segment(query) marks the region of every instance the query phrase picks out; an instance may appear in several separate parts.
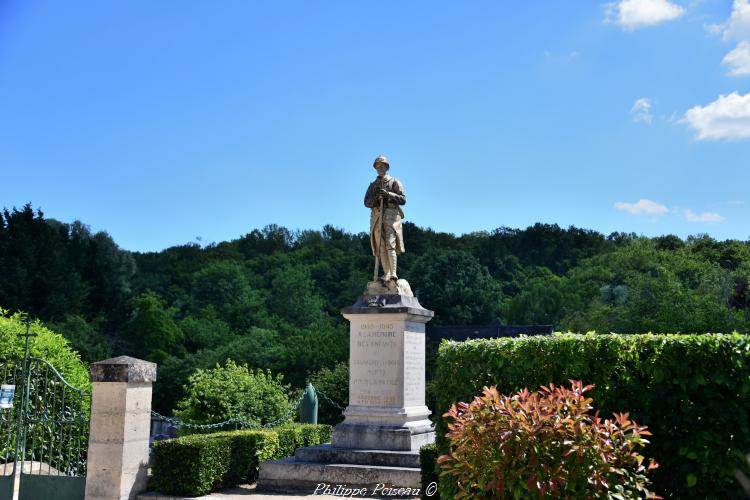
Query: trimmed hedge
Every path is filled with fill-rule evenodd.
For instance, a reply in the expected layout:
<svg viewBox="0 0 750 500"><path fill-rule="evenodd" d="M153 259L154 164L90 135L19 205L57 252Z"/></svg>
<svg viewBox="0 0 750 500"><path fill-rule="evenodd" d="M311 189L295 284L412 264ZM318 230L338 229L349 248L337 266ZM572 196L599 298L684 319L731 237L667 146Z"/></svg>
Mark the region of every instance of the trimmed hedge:
<svg viewBox="0 0 750 500"><path fill-rule="evenodd" d="M151 482L153 489L169 494L195 496L204 495L213 490L256 481L260 464L264 461L283 457L292 454L298 447L316 445L328 441L331 433L330 425L288 424L278 428L258 430L243 430L193 435L155 442L151 461L153 474Z"/></svg>
<svg viewBox="0 0 750 500"><path fill-rule="evenodd" d="M421 499L435 499L436 495L427 496L428 486L433 482L437 483L439 479L437 467L437 457L438 457L436 444L432 443L421 447L419 451L420 457L421 479Z"/></svg>
<svg viewBox="0 0 750 500"><path fill-rule="evenodd" d="M333 427L331 425L323 424L295 424L301 429L304 442L304 446L313 446L319 444L331 442L332 432Z"/></svg>
<svg viewBox="0 0 750 500"><path fill-rule="evenodd" d="M657 493L667 498L744 498L733 473L734 468L748 469L742 458L750 449L750 336L737 334L670 335L626 335L589 333L585 335L567 334L512 338L472 340L464 342L443 342L439 350L436 382L440 389L435 415L443 415L455 401L469 402L486 386L496 385L501 393L510 394L524 388L532 390L549 383L563 384L574 378L596 386L590 393L603 417L616 411L629 412L632 419L652 431L648 452L660 465L653 475L653 486ZM445 418L439 417L437 423L437 441L440 454L447 453ZM450 479L443 477L440 490L448 498L452 489Z"/></svg>

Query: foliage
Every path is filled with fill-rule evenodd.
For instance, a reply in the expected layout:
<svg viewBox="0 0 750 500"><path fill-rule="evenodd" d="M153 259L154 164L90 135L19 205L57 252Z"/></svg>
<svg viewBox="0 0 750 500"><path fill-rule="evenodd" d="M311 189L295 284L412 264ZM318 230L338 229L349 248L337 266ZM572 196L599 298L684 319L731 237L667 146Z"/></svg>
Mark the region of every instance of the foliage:
<svg viewBox="0 0 750 500"><path fill-rule="evenodd" d="M38 321L33 321L30 326L30 332L39 334L29 339L29 350L30 356L42 359L53 365L63 376L69 384L79 389L90 390L89 372L88 367L71 348L69 342L61 335L44 326ZM25 316L20 313L9 314L6 310L0 309L0 362L5 362L23 359L24 353L25 338L17 336L26 332Z"/></svg>
<svg viewBox="0 0 750 500"><path fill-rule="evenodd" d="M273 429L279 436L279 446L276 456L282 457L293 455L297 448L309 446L330 442L332 429L331 425L315 424L288 423Z"/></svg>
<svg viewBox="0 0 750 500"><path fill-rule="evenodd" d="M94 233L81 222L60 223L28 205L0 213L0 307L27 312L59 330L88 361L97 360L110 347L112 352L158 361L160 377L154 386L154 408L168 414L184 396L183 384L195 369L209 369L230 358L249 367L283 374L285 382L299 389L313 373L348 360L347 324L339 312L362 292L372 266L368 235L326 226L319 230L294 231L273 225L253 230L238 239L206 245L190 243L154 252L126 252L105 233ZM750 241L717 241L705 235L682 239L672 235L649 238L620 233L604 234L579 228L540 223L523 229L502 227L458 236L404 223L408 252L399 258L399 273L409 280L424 306L437 312L432 324L486 324L500 316L506 324L553 323L559 330L634 333L649 331L701 333L715 331L750 333Z"/></svg>
<svg viewBox="0 0 750 500"><path fill-rule="evenodd" d="M323 368L310 377L310 381L315 389L323 394L327 397L318 397L319 407L318 418L319 422L334 425L342 421L343 417L342 410L330 403L329 399L342 408L346 408L349 403L348 399L349 393L349 367L348 363L341 362L336 364L333 369Z"/></svg>
<svg viewBox="0 0 750 500"><path fill-rule="evenodd" d="M132 300L134 311L132 316L125 327L129 339L133 344L136 352L139 357L154 361L158 363L166 358L168 351L178 349L182 345L183 334L173 319L174 311L170 309L165 309L163 302L158 295L149 291L137 296Z"/></svg>
<svg viewBox="0 0 750 500"><path fill-rule="evenodd" d="M2 384L16 384L15 401L12 408L1 410L3 422L15 422L22 411L30 411L33 418L29 421L27 429L29 436L46 436L44 440L29 440L27 444L27 458L33 454L35 460L41 460L66 474L81 474L86 458L91 386L88 367L72 349L64 337L35 321L30 324L30 332L38 335L29 339L29 357L42 359L52 365L71 386L83 390L83 394L66 386L43 362L29 362L24 381L22 369L26 338L18 335L26 332L25 316L19 313L11 314L0 308L0 375ZM16 429L14 425L1 425L0 430L0 456L10 457L14 452L15 435ZM64 414L69 418L82 418L84 423L67 426L52 422ZM29 405L25 410L20 403L22 397L21 384L25 387ZM64 439L60 434L64 427Z"/></svg>
<svg viewBox="0 0 750 500"><path fill-rule="evenodd" d="M102 321L87 322L86 319L79 315L67 315L63 321L48 323L49 327L53 330L59 332L70 342L71 348L79 353L82 359L89 363L105 360L112 357L112 348L107 339L101 332Z"/></svg>
<svg viewBox="0 0 750 500"><path fill-rule="evenodd" d="M230 359L224 366L217 365L209 370L197 369L188 379L185 398L178 402L176 415L187 422L199 424L213 423L234 418L239 418L251 423L263 425L285 419L291 420L293 404L289 399L290 387L283 385L281 375L274 376L268 371L259 370L255 371L251 370L245 365L238 365Z"/></svg>
<svg viewBox="0 0 750 500"><path fill-rule="evenodd" d="M131 279L135 271L133 255L119 249L108 234L101 232L92 234L87 226L78 221L68 224L45 218L40 210L34 211L28 203L21 209L3 210L0 216L0 305L14 311L25 311L45 321L62 320L67 314L82 315L89 319L101 315L119 319L122 307L130 293Z"/></svg>
<svg viewBox="0 0 750 500"><path fill-rule="evenodd" d="M302 429L297 425L284 425L275 429L279 439L278 454L282 456L289 456L293 455L296 449L304 446L304 437L302 433Z"/></svg>
<svg viewBox="0 0 750 500"><path fill-rule="evenodd" d="M331 442L332 430L332 426L325 424L294 424L301 428L304 441L304 446L313 446L319 444Z"/></svg>
<svg viewBox="0 0 750 500"><path fill-rule="evenodd" d="M648 490L649 480L645 473L658 466L652 461L646 469L639 451L649 442L642 438L650 433L629 419L628 413L615 413L613 419L602 419L592 412L592 399L583 395L593 386L584 386L580 381L571 381L572 388L544 386L538 392L520 391L511 397L501 395L495 387L484 387L482 394L469 403L453 404L445 416L448 420L449 453L438 458L442 476L451 476L458 486L454 498L472 498L488 496L495 498L543 497L550 496L565 498L658 498Z"/></svg>
<svg viewBox="0 0 750 500"><path fill-rule="evenodd" d="M412 287L422 302L432 308L439 310L441 314L435 316L434 323L453 325L480 324L488 323L497 317L500 308L501 290L499 283L492 278L487 270L475 257L464 251L450 251L443 253L429 252L417 258L408 274Z"/></svg>
<svg viewBox="0 0 750 500"><path fill-rule="evenodd" d="M428 486L432 483L437 483L439 479L437 468L437 457L438 459L437 446L433 443L422 446L419 451L421 478L421 498L424 499L429 498L426 493L428 490Z"/></svg>
<svg viewBox="0 0 750 500"><path fill-rule="evenodd" d="M485 386L495 385L501 393L512 393L529 386L536 387L550 383L561 384L568 380L585 378L596 386L593 393L603 414L610 414L623 408L630 409L633 418L653 432L649 453L661 465L653 474L654 489L666 497L685 498L733 497L739 493L731 471L736 467L743 467L743 452L750 448L750 337L738 334L668 335L599 335L591 333L586 335L559 334L549 337L526 337L442 343L438 356L437 383L440 388L437 415L446 412L453 403L470 399ZM437 438L441 454L448 451L445 435L448 430L446 418L437 420Z"/></svg>
<svg viewBox="0 0 750 500"><path fill-rule="evenodd" d="M152 464L153 473L151 486L162 493L196 496L208 494L212 489L228 487L247 482L253 482L257 477L259 465L264 461L284 457L293 447L317 445L327 441L331 431L331 426L304 424L291 424L267 430L243 430L188 436L156 442L153 447Z"/></svg>
<svg viewBox="0 0 750 500"><path fill-rule="evenodd" d="M237 484L244 480L252 481L252 477L262 461L272 458L278 447L278 435L270 430L243 430L205 435L193 435L154 443L152 459L152 487L164 493L197 496L206 494L213 489ZM242 471L247 471L249 477L243 477Z"/></svg>

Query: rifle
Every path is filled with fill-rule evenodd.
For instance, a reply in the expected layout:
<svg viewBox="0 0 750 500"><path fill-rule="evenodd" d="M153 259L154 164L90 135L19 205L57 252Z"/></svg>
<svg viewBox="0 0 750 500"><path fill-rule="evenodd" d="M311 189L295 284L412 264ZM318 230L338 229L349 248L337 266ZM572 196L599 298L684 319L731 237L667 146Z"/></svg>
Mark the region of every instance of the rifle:
<svg viewBox="0 0 750 500"><path fill-rule="evenodd" d="M384 237L384 224L383 215L384 203L384 199L382 196L380 199L379 213L380 223L380 234L377 240L377 246L375 258L374 274L373 281L377 281L378 277L377 275L380 262L381 247L382 241ZM381 179L380 189L384 189L384 178Z"/></svg>

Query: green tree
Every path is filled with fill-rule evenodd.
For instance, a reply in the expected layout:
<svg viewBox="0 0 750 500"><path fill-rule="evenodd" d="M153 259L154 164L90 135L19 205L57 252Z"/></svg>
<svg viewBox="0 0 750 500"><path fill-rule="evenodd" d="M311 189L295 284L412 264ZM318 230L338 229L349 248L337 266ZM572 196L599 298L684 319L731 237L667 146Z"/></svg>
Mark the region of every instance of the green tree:
<svg viewBox="0 0 750 500"><path fill-rule="evenodd" d="M409 280L422 305L439 312L432 321L436 324L464 325L489 323L498 316L502 297L500 284L491 277L486 267L482 266L476 258L464 251L449 251L444 253L427 253L418 258L410 270Z"/></svg>
<svg viewBox="0 0 750 500"><path fill-rule="evenodd" d="M208 424L238 418L254 424L264 425L272 422L277 423L291 421L293 417L293 404L289 398L289 386L283 385L281 375L272 375L270 371L259 370L253 371L245 365L238 365L230 359L222 366L218 365L208 370L198 369L189 378L185 390L186 395L178 404L175 414L187 422Z"/></svg>
<svg viewBox="0 0 750 500"><path fill-rule="evenodd" d="M263 313L264 305L262 295L251 287L245 271L239 262L226 260L211 262L193 274L192 285L190 289L192 298L191 312L196 312L207 307L211 307L216 311L219 318L236 328L244 328L257 323L259 315Z"/></svg>
<svg viewBox="0 0 750 500"><path fill-rule="evenodd" d="M184 351L183 340L183 334L173 319L174 310L165 308L163 302L159 296L149 291L132 299L133 313L131 318L125 327L126 337L132 344L136 355L158 363L165 359L169 353L180 353Z"/></svg>
<svg viewBox="0 0 750 500"><path fill-rule="evenodd" d="M101 327L102 321L87 322L81 315L67 315L64 320L59 322L49 323L50 329L61 333L70 343L72 348L80 354L82 359L90 363L103 360L112 357L112 349L108 340L101 332Z"/></svg>
<svg viewBox="0 0 750 500"><path fill-rule="evenodd" d="M563 286L564 280L554 274L546 268L542 267L534 270L533 276L527 277L519 292L514 296L507 299L503 305L503 317L509 324L557 324L564 316L565 299Z"/></svg>

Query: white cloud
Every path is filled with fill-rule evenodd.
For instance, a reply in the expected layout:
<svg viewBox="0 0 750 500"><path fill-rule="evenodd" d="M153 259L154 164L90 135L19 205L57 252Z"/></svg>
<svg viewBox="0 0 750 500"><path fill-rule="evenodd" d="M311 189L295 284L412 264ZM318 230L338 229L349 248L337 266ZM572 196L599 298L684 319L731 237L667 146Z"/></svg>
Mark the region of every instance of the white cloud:
<svg viewBox="0 0 750 500"><path fill-rule="evenodd" d="M650 111L652 106L651 101L647 98L638 98L635 102L631 108L630 113L633 117L633 121L638 122L644 122L650 124L652 123L653 117Z"/></svg>
<svg viewBox="0 0 750 500"><path fill-rule="evenodd" d="M690 209L685 209L683 213L687 221L692 222L710 222L714 223L723 221L724 217L717 213L713 212L703 212L700 214L696 214Z"/></svg>
<svg viewBox="0 0 750 500"><path fill-rule="evenodd" d="M646 214L655 215L662 215L668 213L669 209L665 206L651 200L645 199L639 199L636 203L618 202L614 203L614 207L619 210L623 210L636 215Z"/></svg>
<svg viewBox="0 0 750 500"><path fill-rule="evenodd" d="M724 23L717 27L722 34L725 41L735 40L740 41L750 39L750 0L734 0L733 5L733 9L730 18Z"/></svg>
<svg viewBox="0 0 750 500"><path fill-rule="evenodd" d="M717 100L704 106L695 106L687 111L682 120L697 131L696 140L733 140L750 139L750 93L743 95L734 92L728 95L720 95Z"/></svg>
<svg viewBox="0 0 750 500"><path fill-rule="evenodd" d="M667 0L620 0L622 1L606 4L605 7L605 23L613 22L628 31L655 25L674 20L682 16L685 12L684 8Z"/></svg>
<svg viewBox="0 0 750 500"><path fill-rule="evenodd" d="M737 46L726 55L722 61L723 64L729 67L729 76L750 76L750 0L734 0L733 5L732 12L729 18L726 22L719 24L713 24L706 27L710 34L721 35L724 41L738 41Z"/></svg>
<svg viewBox="0 0 750 500"><path fill-rule="evenodd" d="M750 76L750 42L746 41L742 41L731 51L726 55L722 61L722 63L730 67L729 74L731 76Z"/></svg>

